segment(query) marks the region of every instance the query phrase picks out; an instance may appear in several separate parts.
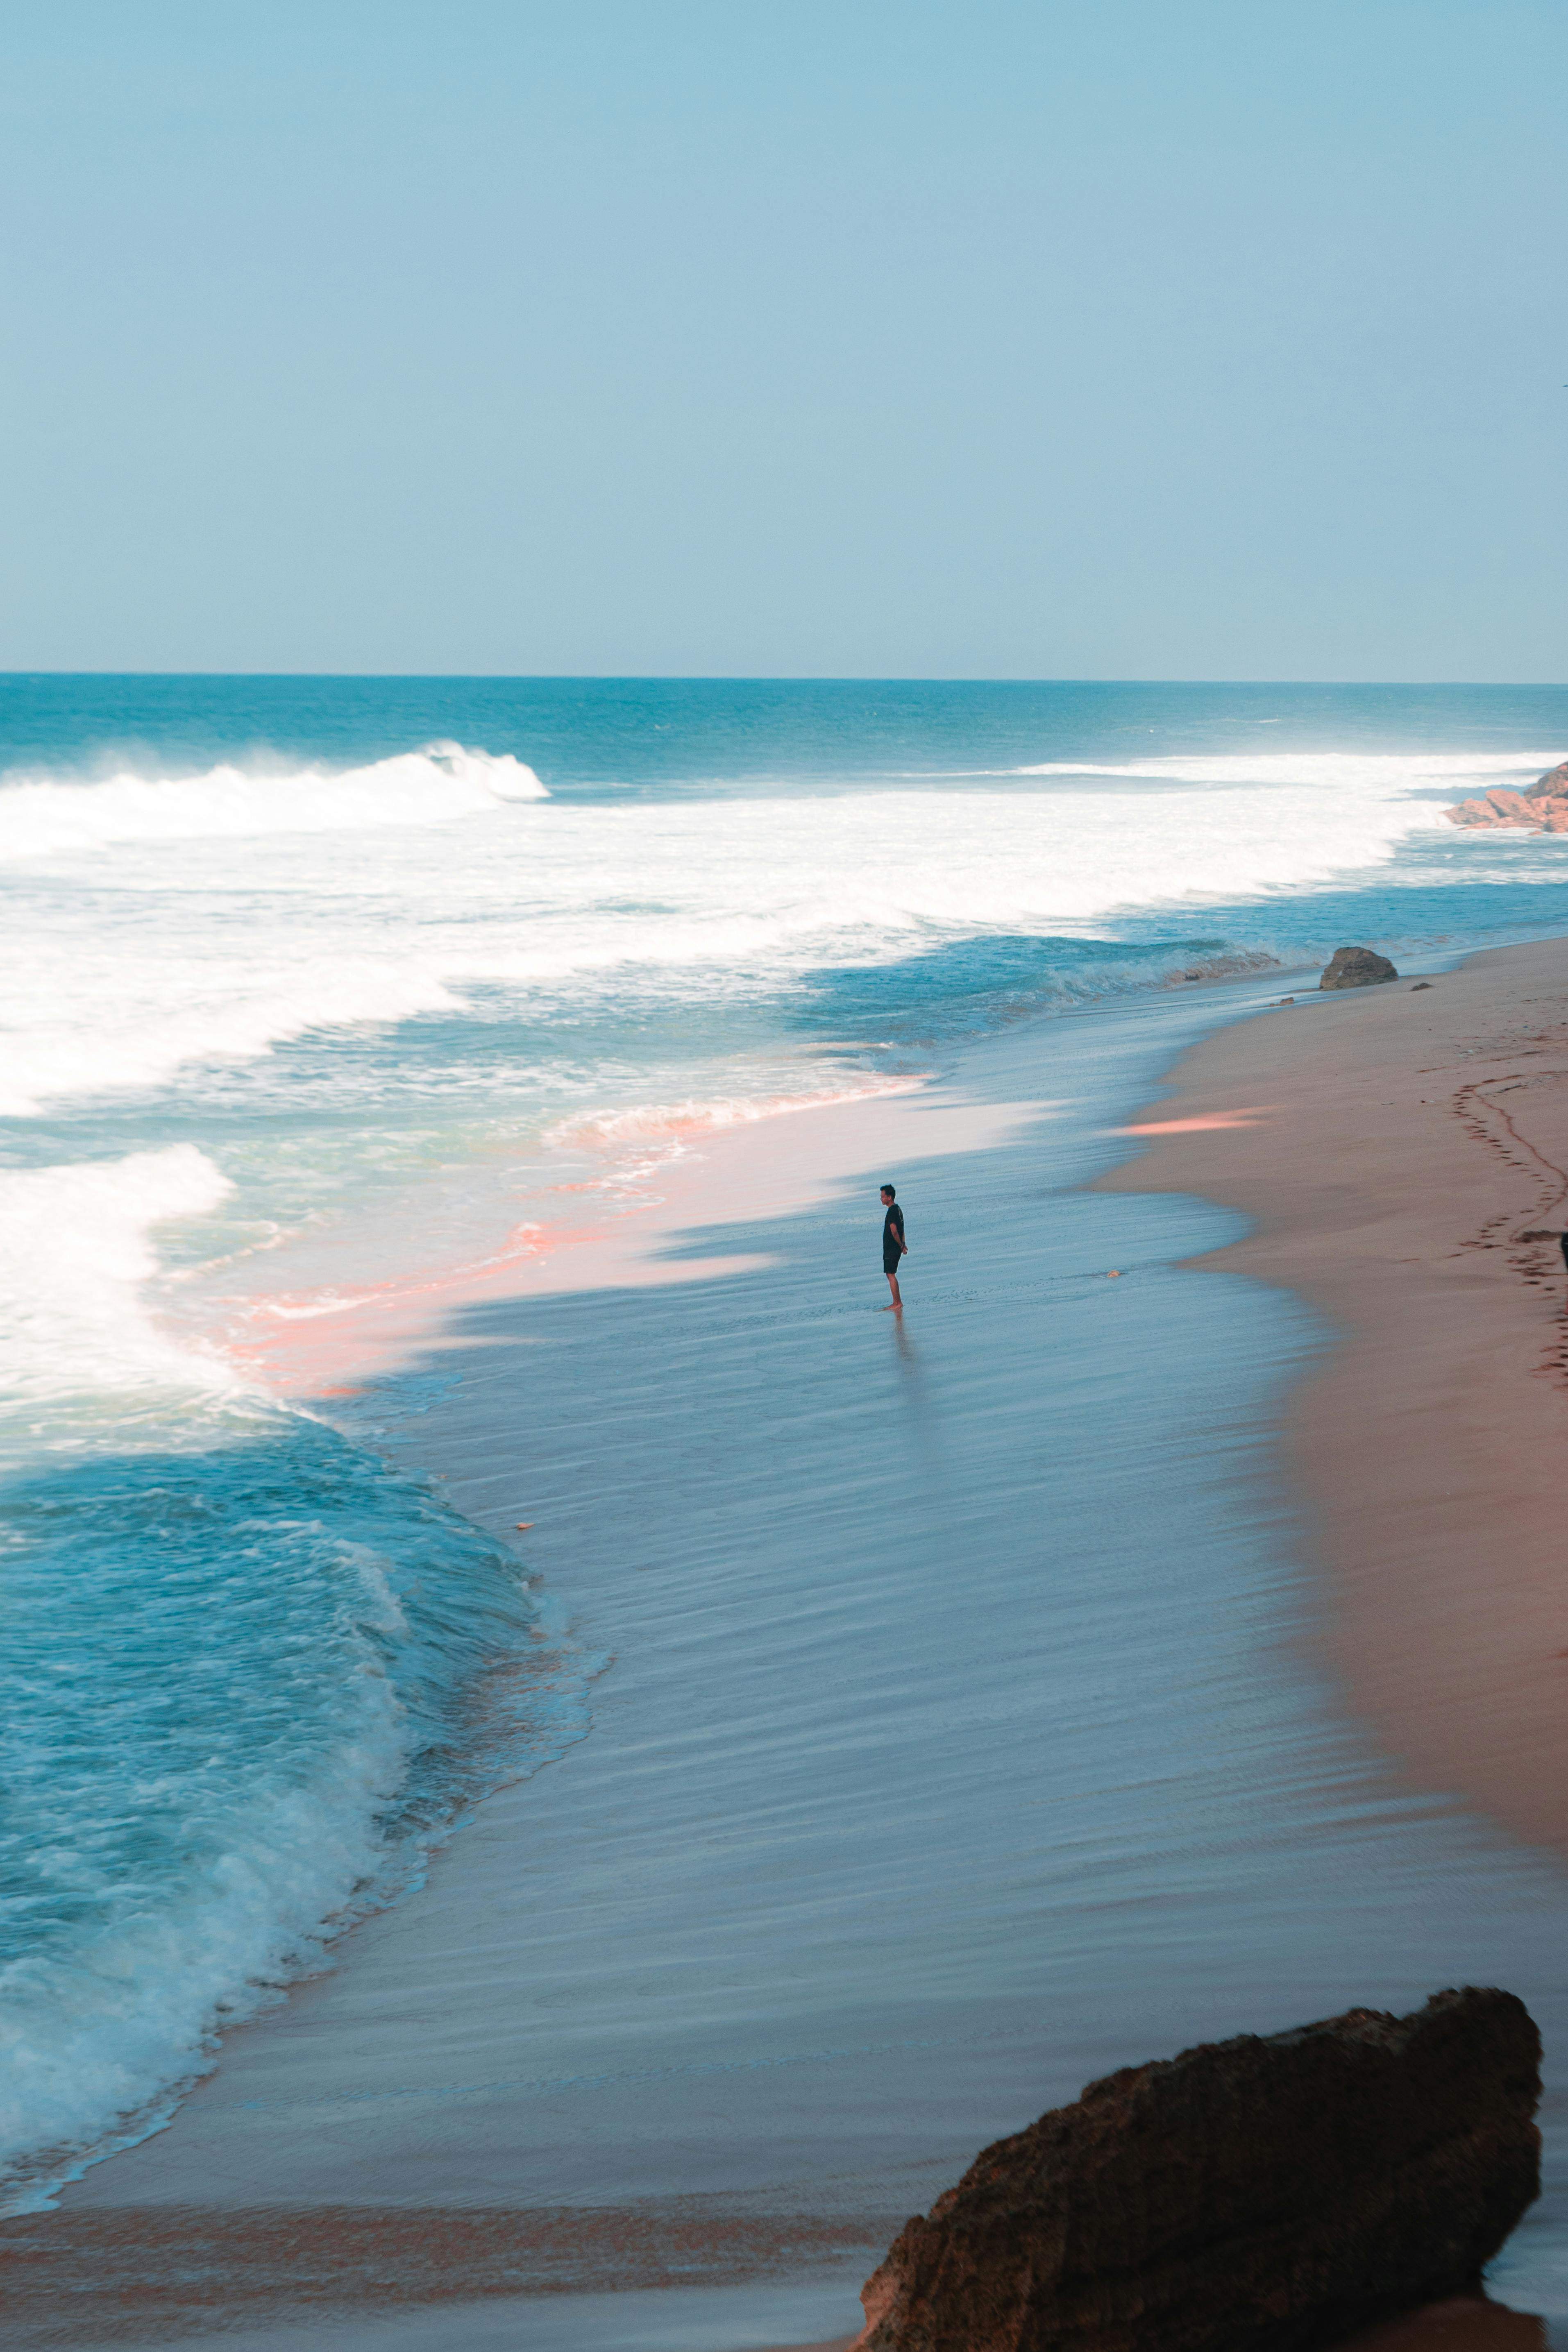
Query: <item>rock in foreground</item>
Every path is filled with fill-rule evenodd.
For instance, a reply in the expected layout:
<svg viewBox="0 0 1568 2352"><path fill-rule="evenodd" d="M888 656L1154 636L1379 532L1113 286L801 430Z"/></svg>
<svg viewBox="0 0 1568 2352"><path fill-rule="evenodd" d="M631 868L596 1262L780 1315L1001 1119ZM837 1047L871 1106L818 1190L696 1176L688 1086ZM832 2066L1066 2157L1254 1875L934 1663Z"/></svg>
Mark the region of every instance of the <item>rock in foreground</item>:
<svg viewBox="0 0 1568 2352"><path fill-rule="evenodd" d="M1398 979L1396 968L1389 960L1366 948L1348 947L1336 950L1320 980L1321 990L1339 990L1383 983Z"/></svg>
<svg viewBox="0 0 1568 2352"><path fill-rule="evenodd" d="M1079 2101L988 2148L926 2218L910 2221L861 2294L868 2323L854 2352L1304 2352L1417 2305L1468 2292L1539 2191L1540 2035L1521 2001L1500 1990L1445 1990L1406 2019L1363 2010L1266 2039L1248 2035L1116 2074L1088 2087Z"/></svg>

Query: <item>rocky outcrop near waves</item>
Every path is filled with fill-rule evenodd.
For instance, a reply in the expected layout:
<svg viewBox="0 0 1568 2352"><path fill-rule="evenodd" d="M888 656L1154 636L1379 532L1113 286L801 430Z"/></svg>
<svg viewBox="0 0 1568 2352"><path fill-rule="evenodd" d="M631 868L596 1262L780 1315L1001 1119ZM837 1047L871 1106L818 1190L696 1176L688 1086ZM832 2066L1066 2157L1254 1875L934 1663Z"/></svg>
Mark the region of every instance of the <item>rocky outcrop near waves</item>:
<svg viewBox="0 0 1568 2352"><path fill-rule="evenodd" d="M1391 961L1373 950L1362 947L1343 947L1335 951L1320 980L1320 990L1331 991L1383 984L1398 979L1397 970Z"/></svg>
<svg viewBox="0 0 1568 2352"><path fill-rule="evenodd" d="M1484 795L1468 799L1445 812L1452 822L1465 827L1512 828L1551 833L1568 832L1568 760L1544 773L1523 793L1500 787L1489 790Z"/></svg>
<svg viewBox="0 0 1568 2352"><path fill-rule="evenodd" d="M1471 1989L1441 1992L1407 2018L1363 2009L1265 2039L1248 2035L1118 2073L1089 2086L1079 2100L989 2147L925 2218L910 2221L861 2294L868 2323L854 2352L1308 2352L1403 2310L1476 2290L1482 2270L1539 2192L1540 2036L1523 2003L1506 1991Z"/></svg>

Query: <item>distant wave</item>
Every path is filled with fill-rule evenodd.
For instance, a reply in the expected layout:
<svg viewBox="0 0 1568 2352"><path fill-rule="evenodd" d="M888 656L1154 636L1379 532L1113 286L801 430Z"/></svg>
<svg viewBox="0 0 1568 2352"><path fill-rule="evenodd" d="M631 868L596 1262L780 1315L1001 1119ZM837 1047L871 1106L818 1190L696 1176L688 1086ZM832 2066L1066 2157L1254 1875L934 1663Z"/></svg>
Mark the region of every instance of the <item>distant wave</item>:
<svg viewBox="0 0 1568 2352"><path fill-rule="evenodd" d="M130 842L362 830L444 824L509 803L549 798L532 768L517 760L438 740L416 751L343 771L268 763L220 764L203 773L181 778L121 771L89 782L24 774L0 782L0 864Z"/></svg>
<svg viewBox="0 0 1568 2352"><path fill-rule="evenodd" d="M1224 753L1081 768L1061 761L1018 772L1019 782L901 797L868 793L670 803L553 801L520 761L437 745L339 772L214 770L204 777L13 782L0 786L0 845L17 897L0 950L1 1115L35 1118L47 1104L158 1087L203 1064L233 1069L310 1034L385 1026L425 1015L463 1021L510 995L550 1052L552 1024L615 1004L629 1017L798 987L808 975L898 962L969 936L1057 936L1168 912L1182 921L1207 905L1275 899L1393 864L1424 833L1474 881L1501 866L1560 876L1561 844L1499 849L1450 835L1439 802L1542 769L1545 753ZM89 855L90 890L63 900L54 870L35 863L50 848ZM1078 791L1023 791L1023 777L1082 779ZM156 931L145 916L167 894ZM333 833L359 829L351 853Z"/></svg>
<svg viewBox="0 0 1568 2352"><path fill-rule="evenodd" d="M1385 761L1370 780L1355 760L1281 783L1238 772L1230 790L1180 782L1152 768L1143 791L1027 792L1005 785L889 799L874 793L664 803L540 800L533 771L514 761L442 746L331 775L215 771L202 778L17 782L0 787L0 859L11 856L14 917L0 944L0 1026L15 1024L5 1055L0 1114L35 1117L48 1103L156 1087L203 1063L230 1069L312 1033L472 1014L510 991L544 1043L552 1021L615 1003L628 1016L795 987L805 974L893 961L970 934L1055 934L1139 912L1287 893L1390 861L1414 834L1449 829L1411 782L1436 763ZM62 898L55 871L26 859L89 852L86 888ZM351 854L331 830L359 828ZM448 822L486 810L493 823Z"/></svg>
<svg viewBox="0 0 1568 2352"><path fill-rule="evenodd" d="M1457 791L1468 782L1540 773L1563 755L1553 752L1391 754L1364 752L1197 753L1110 763L1085 761L1044 761L1005 771L1016 776L1097 775L1173 784L1369 786L1381 791L1450 787Z"/></svg>

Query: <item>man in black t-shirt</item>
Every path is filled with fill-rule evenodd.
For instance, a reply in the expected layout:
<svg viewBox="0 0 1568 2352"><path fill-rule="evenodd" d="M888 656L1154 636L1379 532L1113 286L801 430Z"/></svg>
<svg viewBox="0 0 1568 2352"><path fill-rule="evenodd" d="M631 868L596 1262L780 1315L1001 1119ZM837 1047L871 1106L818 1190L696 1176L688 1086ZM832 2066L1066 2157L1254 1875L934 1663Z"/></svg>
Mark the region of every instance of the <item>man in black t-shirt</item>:
<svg viewBox="0 0 1568 2352"><path fill-rule="evenodd" d="M885 1211L883 1233L883 1265L891 1291L891 1311L901 1312L901 1298L898 1276L900 1259L908 1252L903 1211L896 1202L895 1188L890 1184L883 1184L880 1196Z"/></svg>

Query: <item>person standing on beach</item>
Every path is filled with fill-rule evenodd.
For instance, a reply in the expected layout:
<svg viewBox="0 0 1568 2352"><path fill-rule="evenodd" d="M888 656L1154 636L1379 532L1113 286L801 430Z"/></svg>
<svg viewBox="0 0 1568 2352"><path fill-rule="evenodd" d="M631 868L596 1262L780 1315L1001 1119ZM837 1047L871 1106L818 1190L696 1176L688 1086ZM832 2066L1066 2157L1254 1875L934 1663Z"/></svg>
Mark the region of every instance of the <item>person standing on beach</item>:
<svg viewBox="0 0 1568 2352"><path fill-rule="evenodd" d="M885 1210L883 1234L883 1266L891 1292L890 1311L901 1312L901 1297L898 1277L900 1258L908 1252L903 1211L897 1203L895 1189L890 1183L881 1186L880 1197Z"/></svg>

